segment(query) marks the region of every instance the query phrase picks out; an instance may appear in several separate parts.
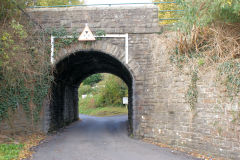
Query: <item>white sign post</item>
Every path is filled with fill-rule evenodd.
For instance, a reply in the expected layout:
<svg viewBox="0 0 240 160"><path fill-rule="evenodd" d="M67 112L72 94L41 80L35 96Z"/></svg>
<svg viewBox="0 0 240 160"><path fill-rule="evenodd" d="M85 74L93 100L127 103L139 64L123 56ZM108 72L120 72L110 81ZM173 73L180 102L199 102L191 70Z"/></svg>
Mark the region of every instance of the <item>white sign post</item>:
<svg viewBox="0 0 240 160"><path fill-rule="evenodd" d="M128 101L128 97L123 97L123 104L127 105L126 106L127 109Z"/></svg>

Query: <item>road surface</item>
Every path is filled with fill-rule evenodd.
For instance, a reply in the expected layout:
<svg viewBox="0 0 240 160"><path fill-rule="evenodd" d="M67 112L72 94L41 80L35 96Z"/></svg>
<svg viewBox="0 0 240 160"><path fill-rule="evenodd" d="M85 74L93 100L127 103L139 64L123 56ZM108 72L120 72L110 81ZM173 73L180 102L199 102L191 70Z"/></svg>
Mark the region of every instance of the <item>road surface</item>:
<svg viewBox="0 0 240 160"><path fill-rule="evenodd" d="M53 136L46 142L37 147L36 152L33 156L33 160L197 160L197 159L180 152L175 151L165 148L161 148L157 146L143 142L144 141L136 140L132 139L127 136L127 131L126 127L127 121L127 116L98 117L94 117L90 116L80 115L81 121L76 122L69 126L59 133Z"/></svg>

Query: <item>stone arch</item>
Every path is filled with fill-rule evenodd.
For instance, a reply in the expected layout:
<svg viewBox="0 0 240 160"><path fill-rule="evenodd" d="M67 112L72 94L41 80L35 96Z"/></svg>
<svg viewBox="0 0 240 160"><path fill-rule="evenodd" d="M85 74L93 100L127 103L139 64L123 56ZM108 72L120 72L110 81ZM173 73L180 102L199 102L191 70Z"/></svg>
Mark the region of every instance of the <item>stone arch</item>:
<svg viewBox="0 0 240 160"><path fill-rule="evenodd" d="M119 47L115 45L110 44L103 41L97 41L90 44L75 44L58 52L55 63L55 82L52 88L52 99L50 103L49 110L49 122L48 131L55 130L64 126L78 119L78 89L79 85L84 79L93 74L98 73L105 72L114 74L121 78L127 85L129 90L129 107L128 105L129 113L129 130L131 134L134 130L135 123L135 84L136 78L140 78L141 69L139 65L134 61L130 60L128 64L125 63L124 54L124 50Z"/></svg>
<svg viewBox="0 0 240 160"><path fill-rule="evenodd" d="M144 77L140 76L143 74L141 73L142 71L141 67L135 60L131 59L130 58L128 64L125 63L125 52L124 47L112 44L103 40L98 40L94 42L90 42L84 43L85 42L80 43L76 43L66 48L61 49L57 54L55 57L55 64L56 64L63 59L70 55L75 53L79 51L98 51L112 56L120 61L130 71L134 78L134 79L138 79L140 80Z"/></svg>

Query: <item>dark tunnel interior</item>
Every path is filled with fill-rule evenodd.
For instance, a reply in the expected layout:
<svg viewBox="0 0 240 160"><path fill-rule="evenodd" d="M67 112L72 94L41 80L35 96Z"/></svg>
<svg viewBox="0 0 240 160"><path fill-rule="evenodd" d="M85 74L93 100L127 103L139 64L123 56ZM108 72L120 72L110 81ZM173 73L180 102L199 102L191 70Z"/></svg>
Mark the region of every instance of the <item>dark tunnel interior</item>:
<svg viewBox="0 0 240 160"><path fill-rule="evenodd" d="M52 97L50 103L50 127L49 131L53 131L63 127L79 119L78 108L78 88L82 81L89 76L93 74L100 73L110 73L115 75L121 78L125 82L128 87L128 102L129 100L128 109L128 122L129 133L133 132L132 131L132 117L133 111L132 107L133 85L133 77L129 71L119 60L112 56L108 54L102 52L96 51L78 51L68 56L61 60L55 65L54 76L54 82L52 85Z"/></svg>

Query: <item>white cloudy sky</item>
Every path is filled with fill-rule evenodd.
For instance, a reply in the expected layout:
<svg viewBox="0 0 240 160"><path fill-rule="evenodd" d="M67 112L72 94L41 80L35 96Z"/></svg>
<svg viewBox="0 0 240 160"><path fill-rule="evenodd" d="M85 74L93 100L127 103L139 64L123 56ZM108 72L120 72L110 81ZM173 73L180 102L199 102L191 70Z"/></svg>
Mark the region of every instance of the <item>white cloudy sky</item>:
<svg viewBox="0 0 240 160"><path fill-rule="evenodd" d="M151 0L85 0L85 3L88 4L107 4L122 3L148 3L153 1Z"/></svg>

